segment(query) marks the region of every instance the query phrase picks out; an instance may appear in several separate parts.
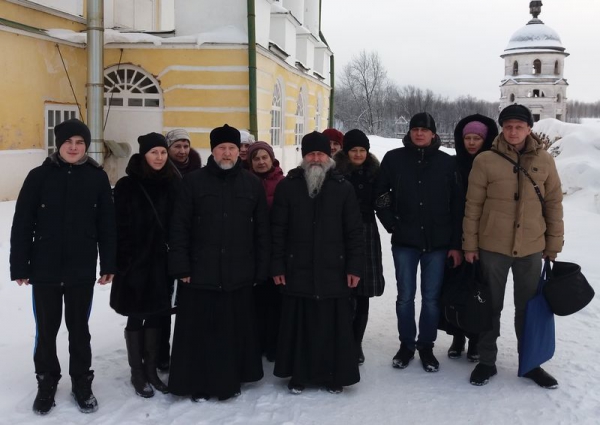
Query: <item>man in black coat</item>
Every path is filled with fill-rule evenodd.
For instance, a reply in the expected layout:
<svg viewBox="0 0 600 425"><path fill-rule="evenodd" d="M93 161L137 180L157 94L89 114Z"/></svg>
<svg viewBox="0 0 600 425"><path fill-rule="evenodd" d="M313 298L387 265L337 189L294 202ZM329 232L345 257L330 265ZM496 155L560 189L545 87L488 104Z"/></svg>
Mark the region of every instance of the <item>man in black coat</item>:
<svg viewBox="0 0 600 425"><path fill-rule="evenodd" d="M392 250L396 271L398 293L396 309L401 346L393 360L393 367L404 369L414 357L414 350L418 349L424 370L428 372L438 372L439 364L432 351L437 332L439 317L439 302L446 259L452 261L455 268L461 261L461 224L464 207L464 196L458 184L455 162L451 156L439 150L441 142L436 133L435 121L430 114L425 112L414 115L409 123L410 131L403 141L405 147L389 151L383 158L375 190L378 197L376 203L377 214L387 231L392 234ZM415 320L416 273L419 262L421 267L421 289L422 299L418 338Z"/></svg>
<svg viewBox="0 0 600 425"><path fill-rule="evenodd" d="M364 246L361 214L353 186L334 170L335 162L331 159L329 139L321 133L315 132L305 135L302 141L303 162L301 166L291 171L277 186L271 214L273 253L272 260L272 273L275 283L283 288L282 321L274 374L280 377L292 376L288 386L293 393L300 393L306 384L324 385L332 393L342 392L343 387L359 381L357 354L352 327L351 288L356 287L364 270Z"/></svg>
<svg viewBox="0 0 600 425"><path fill-rule="evenodd" d="M33 405L34 413L47 414L54 405L54 399L61 371L56 352L56 338L62 319L63 298L65 309L65 320L69 331L70 373L73 394L81 411L87 413L97 410L97 402L91 390L93 376L88 320L92 302L98 250L100 254L100 284L110 283L116 268L116 232L114 210L108 178L100 165L86 155L91 139L89 129L80 120L70 119L54 128L57 151L28 174L18 197L12 226L10 261L11 279L22 285L32 284L33 302L37 333L34 355L34 361L38 384L38 392Z"/></svg>
<svg viewBox="0 0 600 425"><path fill-rule="evenodd" d="M268 265L270 253L270 236L265 192L258 178L242 168L239 156L240 132L236 129L226 125L213 130L210 135L212 153L205 167L186 175L183 181L183 188L175 206L170 227L169 273L182 280L174 334L169 383L170 391L178 395L190 395L196 401L214 396L224 400L240 393L240 382L249 382L261 379L263 375L261 354L256 333L252 288L255 283L268 279Z"/></svg>

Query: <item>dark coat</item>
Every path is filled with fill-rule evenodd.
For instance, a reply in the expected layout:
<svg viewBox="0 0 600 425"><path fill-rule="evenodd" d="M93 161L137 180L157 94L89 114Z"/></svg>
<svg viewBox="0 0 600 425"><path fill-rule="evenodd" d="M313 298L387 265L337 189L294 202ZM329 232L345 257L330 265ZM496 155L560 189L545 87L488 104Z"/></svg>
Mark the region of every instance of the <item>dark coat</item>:
<svg viewBox="0 0 600 425"><path fill-rule="evenodd" d="M90 158L81 165L69 164L61 160L57 154L53 154L40 166L31 170L24 182L17 201L11 234L10 268L12 280L29 278L32 284L57 284L64 285L89 284L97 280L96 267L99 251L100 257L100 274L114 274L116 270L116 234L114 209L108 177L100 165Z"/></svg>
<svg viewBox="0 0 600 425"><path fill-rule="evenodd" d="M369 153L364 163L359 167L352 165L346 152L340 150L334 157L336 164L336 170L344 175L346 179L352 183L358 200L362 216L365 247L365 270L355 293L361 296L382 296L385 285L383 273L381 244L380 237L375 218L375 199L374 184L379 172L380 164L378 160L373 154Z"/></svg>
<svg viewBox="0 0 600 425"><path fill-rule="evenodd" d="M180 182L179 174L172 168L169 175L167 167L173 167L169 162L162 171L149 176L144 175L142 167L143 156L136 154L131 157L126 170L127 175L117 182L114 191L117 227L117 271L111 289L110 305L117 313L128 316L145 315L166 311L170 308L170 296L173 279L169 279L167 272L167 230ZM150 202L142 190L142 186L151 200L160 220L159 222Z"/></svg>
<svg viewBox="0 0 600 425"><path fill-rule="evenodd" d="M216 290L230 291L268 279L268 265L270 254L270 239L267 204L264 190L258 178L242 168L240 159L231 170L222 170L210 155L206 166L184 177L182 190L176 202L170 228L169 272L175 277L180 278L191 276L191 287Z"/></svg>
<svg viewBox="0 0 600 425"><path fill-rule="evenodd" d="M352 185L334 170L329 171L319 194L314 198L309 197L303 169L299 167L289 172L276 188L274 203L271 212L272 239L273 245L272 276L285 275L286 284L283 288L284 292L291 295L321 298L350 296L350 291L347 285L347 274L362 276L364 272L364 248L362 224L358 203Z"/></svg>
<svg viewBox="0 0 600 425"><path fill-rule="evenodd" d="M202 163L201 158L199 153L192 148L191 148L189 152L188 159L189 159L187 163L183 164L179 162L172 160L171 161L178 171L181 177L185 176L185 175L202 167Z"/></svg>
<svg viewBox="0 0 600 425"><path fill-rule="evenodd" d="M392 150L386 153L383 159L375 190L378 197L376 203L377 215L388 232L392 233L392 245L413 248L426 252L442 249L461 249L461 225L464 208L464 194L459 186L455 159L439 149L441 143L437 134L429 146L422 148L415 146L408 135L403 140L405 147Z"/></svg>
<svg viewBox="0 0 600 425"><path fill-rule="evenodd" d="M498 133L498 128L494 120L483 115L478 114L474 114L461 119L457 125L454 132L455 147L456 155L457 167L463 192L466 194L468 183L468 177L472 167L473 161L478 154L491 149L492 144ZM468 153L465 147L462 133L465 126L471 121L479 121L486 125L488 132L480 151L474 156Z"/></svg>
<svg viewBox="0 0 600 425"><path fill-rule="evenodd" d="M279 161L275 159L273 163L273 168L269 171L263 174L258 174L253 172L261 181L263 185L266 195L267 202L269 209L272 207L274 196L275 191L276 187L280 181L284 179L283 172L279 165Z"/></svg>

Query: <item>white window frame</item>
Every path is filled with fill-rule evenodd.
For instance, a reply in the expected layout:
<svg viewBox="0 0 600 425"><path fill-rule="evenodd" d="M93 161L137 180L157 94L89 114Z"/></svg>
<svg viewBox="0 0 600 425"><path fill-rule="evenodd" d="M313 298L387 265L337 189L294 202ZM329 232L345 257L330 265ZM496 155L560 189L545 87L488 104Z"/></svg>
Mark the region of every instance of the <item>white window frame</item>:
<svg viewBox="0 0 600 425"><path fill-rule="evenodd" d="M282 127L282 121L284 109L283 106L283 93L279 80L274 86L270 117L271 117L271 129L270 127L271 145L274 146L281 146Z"/></svg>
<svg viewBox="0 0 600 425"><path fill-rule="evenodd" d="M300 146L303 137L305 133L305 113L306 107L303 94L303 89L301 88L297 99L295 117L295 130L294 128L295 144L296 146Z"/></svg>
<svg viewBox="0 0 600 425"><path fill-rule="evenodd" d="M79 117L79 111L77 105L57 104L45 104L45 148L47 151L49 156L57 151L54 133L54 127L64 121L70 119Z"/></svg>
<svg viewBox="0 0 600 425"><path fill-rule="evenodd" d="M104 106L107 107L110 102L112 108L124 108L151 109L163 107L162 91L158 82L153 76L141 68L131 65L122 65L109 67L104 72Z"/></svg>

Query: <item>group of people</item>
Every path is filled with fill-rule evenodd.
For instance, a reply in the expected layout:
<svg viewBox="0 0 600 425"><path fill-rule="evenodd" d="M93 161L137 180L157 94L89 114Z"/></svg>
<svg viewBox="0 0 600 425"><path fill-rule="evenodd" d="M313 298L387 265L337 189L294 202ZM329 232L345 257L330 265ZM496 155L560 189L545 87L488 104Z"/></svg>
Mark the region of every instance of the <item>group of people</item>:
<svg viewBox="0 0 600 425"><path fill-rule="evenodd" d="M375 215L391 235L398 294L396 308L400 347L391 364L397 369L407 368L417 350L425 372L437 372L440 364L432 352L440 319L439 302L446 268L478 260L493 297L494 328L479 335L468 335L456 328L448 357L459 358L469 337L468 359L479 361L469 381L481 386L496 374L496 344L508 270L512 269L515 280L516 333L520 340L525 302L535 293L542 257L554 259L561 248L563 233L560 181L552 159L532 131L533 121L529 109L513 104L500 113L501 135L493 119L477 114L464 118L456 128L456 158L441 151L434 118L425 112L414 115L402 147L388 152L380 163L370 151L369 139L361 130L312 132L302 137L302 162L285 176L271 146L225 124L209 133L211 153L204 168L184 129L139 136L139 152L131 157L125 174L114 187L114 206L107 175L86 153L91 141L89 129L75 118L55 126L57 152L27 176L17 202L11 236L11 278L20 285L32 283L36 333L34 360L38 389L32 410L43 415L52 409L61 371L56 352L56 338L64 307L69 336L71 391L81 412L90 413L99 407L92 391L91 349L88 325L98 253L100 257L100 285L112 282L110 306L128 319L124 332L133 388L139 397L152 397L155 391L190 397L197 402L214 397L222 401L241 394L241 383L259 381L263 376L262 355L274 363L274 375L288 379L288 389L296 395L309 386L321 386L335 394L360 380L359 366L365 361L362 343L369 317L369 298L382 295L385 286L380 239ZM557 381L539 366L526 376L545 388L556 388ZM544 209L530 181L500 154L510 157L534 177L544 199ZM422 301L418 330L415 321L415 297L419 264ZM171 314L176 314L171 348ZM157 371L169 371L167 383Z"/></svg>

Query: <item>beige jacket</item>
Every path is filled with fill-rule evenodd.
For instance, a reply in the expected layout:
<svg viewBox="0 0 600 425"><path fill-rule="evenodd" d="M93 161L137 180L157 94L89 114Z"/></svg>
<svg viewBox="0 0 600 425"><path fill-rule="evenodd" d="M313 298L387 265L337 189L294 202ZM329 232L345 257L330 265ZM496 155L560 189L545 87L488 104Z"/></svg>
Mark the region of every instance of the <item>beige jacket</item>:
<svg viewBox="0 0 600 425"><path fill-rule="evenodd" d="M514 167L510 162L493 152L487 151L480 154L475 158L470 174L463 225L463 250L472 252L482 249L514 257L522 257L538 252L554 257L562 250L564 233L561 183L552 156L542 148L542 142L534 135L528 135L523 153L519 154L506 142L501 133L493 142L492 148L501 152L520 163L538 185L545 202L545 217L542 213L541 203L530 180L520 172L515 174Z"/></svg>

